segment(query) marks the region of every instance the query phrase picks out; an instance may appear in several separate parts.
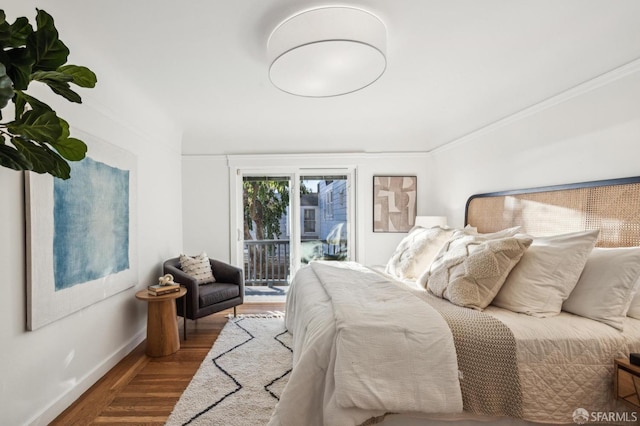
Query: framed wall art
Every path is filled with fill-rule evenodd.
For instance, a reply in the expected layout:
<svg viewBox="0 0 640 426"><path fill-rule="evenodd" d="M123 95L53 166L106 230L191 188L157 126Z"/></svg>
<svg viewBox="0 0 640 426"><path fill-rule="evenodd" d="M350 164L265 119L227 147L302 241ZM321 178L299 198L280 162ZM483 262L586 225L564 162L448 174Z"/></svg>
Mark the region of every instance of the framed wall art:
<svg viewBox="0 0 640 426"><path fill-rule="evenodd" d="M137 281L137 210L136 159L134 155L111 144L85 137L90 147L86 158L78 162L71 162L71 179L64 180L45 175L28 172L25 179L27 227L27 330L34 330L134 286Z"/></svg>
<svg viewBox="0 0 640 426"><path fill-rule="evenodd" d="M374 176L373 181L373 232L407 232L414 226L417 210L417 205L416 201L417 193L417 176Z"/></svg>

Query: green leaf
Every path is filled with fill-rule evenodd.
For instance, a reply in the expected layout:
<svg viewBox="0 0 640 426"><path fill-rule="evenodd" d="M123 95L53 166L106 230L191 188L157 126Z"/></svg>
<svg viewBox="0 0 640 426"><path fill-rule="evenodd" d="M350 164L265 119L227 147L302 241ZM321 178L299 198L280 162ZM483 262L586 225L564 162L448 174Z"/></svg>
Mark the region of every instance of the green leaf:
<svg viewBox="0 0 640 426"><path fill-rule="evenodd" d="M70 166L61 156L47 148L52 160L54 161L55 167L47 171L50 174L54 176L62 179L66 179L70 178L70 174L71 170Z"/></svg>
<svg viewBox="0 0 640 426"><path fill-rule="evenodd" d="M69 54L69 50L65 44L58 38L58 32L55 27L53 18L43 10L38 9L36 18L37 30L27 37L27 46L31 56L35 59L35 63L33 67L33 71L53 71L66 63Z"/></svg>
<svg viewBox="0 0 640 426"><path fill-rule="evenodd" d="M59 154L67 160L72 161L79 161L86 157L87 148L86 144L82 141L78 139L74 138L67 138L58 141L51 145L56 149Z"/></svg>
<svg viewBox="0 0 640 426"><path fill-rule="evenodd" d="M37 81L43 82L48 84L50 82L71 82L73 79L73 77L57 71L36 71L31 74L31 79Z"/></svg>
<svg viewBox="0 0 640 426"><path fill-rule="evenodd" d="M22 115L24 113L26 104L28 103L34 111L40 112L53 111L51 107L35 98L21 91L16 91L14 100L16 112L16 118L19 119Z"/></svg>
<svg viewBox="0 0 640 426"><path fill-rule="evenodd" d="M46 84L56 93L64 97L71 102L81 103L81 97L75 91L71 90L69 82L73 82L73 76L57 71L36 71L31 76L31 80L42 82Z"/></svg>
<svg viewBox="0 0 640 426"><path fill-rule="evenodd" d="M11 29L9 24L6 20L6 16L3 10L0 10L0 48L4 48L9 46L9 41L11 37Z"/></svg>
<svg viewBox="0 0 640 426"><path fill-rule="evenodd" d="M7 73L14 83L14 90L26 90L30 81L34 60L30 55L28 49L24 48L15 48L5 52L7 62L2 61L7 66Z"/></svg>
<svg viewBox="0 0 640 426"><path fill-rule="evenodd" d="M82 103L80 95L72 90L71 89L69 83L63 82L58 82L52 81L47 83L50 88L57 94L62 96L68 100L72 102L78 103Z"/></svg>
<svg viewBox="0 0 640 426"><path fill-rule="evenodd" d="M6 16L3 10L0 10L0 49L4 49L14 47L20 47L25 46L27 36L33 32L33 30L26 17L17 18L15 22L10 25L6 20Z"/></svg>
<svg viewBox="0 0 640 426"><path fill-rule="evenodd" d="M13 47L21 47L26 45L26 41L29 35L33 33L33 29L26 17L19 17L10 27L10 38L8 41L8 46Z"/></svg>
<svg viewBox="0 0 640 426"><path fill-rule="evenodd" d="M14 96L13 83L9 76L7 75L5 66L0 63L0 109L5 107L8 103Z"/></svg>
<svg viewBox="0 0 640 426"><path fill-rule="evenodd" d="M97 78L95 74L88 68L83 66L71 65L64 65L66 66L59 67L58 70L60 72L70 76L73 78L72 82L77 85L81 87L88 88L94 88L97 82Z"/></svg>
<svg viewBox="0 0 640 426"><path fill-rule="evenodd" d="M8 123L7 128L12 134L22 136L28 139L32 139L41 142L56 142L62 135L63 130L61 126L60 121L55 112L51 111L44 112L31 110L24 113L20 119L14 122Z"/></svg>
<svg viewBox="0 0 640 426"><path fill-rule="evenodd" d="M32 170L37 173L48 173L59 178L66 179L70 178L70 167L66 161L56 153L44 145L39 145L25 139L15 137L11 140L17 148L32 164Z"/></svg>
<svg viewBox="0 0 640 426"><path fill-rule="evenodd" d="M62 130L61 134L60 136L56 142L61 141L66 139L70 137L69 125L67 121L59 117L58 116L59 123Z"/></svg>
<svg viewBox="0 0 640 426"><path fill-rule="evenodd" d="M32 163L21 153L14 148L4 144L0 144L0 165L4 167L10 168L16 170L32 170Z"/></svg>
<svg viewBox="0 0 640 426"><path fill-rule="evenodd" d="M50 169L54 168L55 164L45 148L30 141L22 138L16 137L12 138L12 142L19 152L25 156L32 164L32 171L39 173L45 173Z"/></svg>

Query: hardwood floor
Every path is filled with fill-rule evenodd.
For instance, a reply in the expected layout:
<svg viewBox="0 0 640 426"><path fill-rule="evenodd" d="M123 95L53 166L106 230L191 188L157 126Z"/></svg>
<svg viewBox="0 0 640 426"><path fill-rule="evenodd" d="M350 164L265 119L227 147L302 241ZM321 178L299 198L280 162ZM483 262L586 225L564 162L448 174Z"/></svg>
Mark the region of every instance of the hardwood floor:
<svg viewBox="0 0 640 426"><path fill-rule="evenodd" d="M175 404L197 370L227 321L227 315L234 311L230 309L195 321L187 320L187 341L181 340L181 349L175 354L159 358L148 357L145 353L145 340L50 424L59 426L96 424L103 425L164 425ZM284 311L284 303L246 303L238 307L238 313L246 314L265 313L271 311ZM179 318L180 335L182 339L182 318Z"/></svg>

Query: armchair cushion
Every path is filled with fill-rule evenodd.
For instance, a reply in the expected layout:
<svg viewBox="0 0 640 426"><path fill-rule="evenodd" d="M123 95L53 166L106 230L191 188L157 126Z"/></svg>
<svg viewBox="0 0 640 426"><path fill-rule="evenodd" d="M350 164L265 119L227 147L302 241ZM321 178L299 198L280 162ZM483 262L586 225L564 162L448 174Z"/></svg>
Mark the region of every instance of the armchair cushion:
<svg viewBox="0 0 640 426"><path fill-rule="evenodd" d="M207 254L203 252L200 255L193 257L182 254L180 256L180 266L183 272L192 277L196 282L199 285L216 282L210 262Z"/></svg>
<svg viewBox="0 0 640 426"><path fill-rule="evenodd" d="M240 287L235 284L228 284L218 283L216 284L204 284L199 287L199 306L208 306L220 302L234 298L239 296Z"/></svg>

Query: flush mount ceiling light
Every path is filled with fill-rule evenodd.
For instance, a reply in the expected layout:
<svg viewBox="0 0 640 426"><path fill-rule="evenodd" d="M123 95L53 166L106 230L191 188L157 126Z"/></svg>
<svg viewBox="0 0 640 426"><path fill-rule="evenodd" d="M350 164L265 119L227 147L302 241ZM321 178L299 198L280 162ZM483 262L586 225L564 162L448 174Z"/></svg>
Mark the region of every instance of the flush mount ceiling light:
<svg viewBox="0 0 640 426"><path fill-rule="evenodd" d="M277 26L270 35L267 46L270 65L269 74L270 79L275 86L284 91L295 95L311 97L328 97L346 94L362 89L377 80L383 73L386 67L386 27L380 19L365 10L349 7L323 7L302 12L287 19Z"/></svg>

